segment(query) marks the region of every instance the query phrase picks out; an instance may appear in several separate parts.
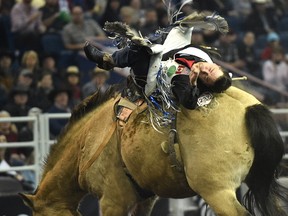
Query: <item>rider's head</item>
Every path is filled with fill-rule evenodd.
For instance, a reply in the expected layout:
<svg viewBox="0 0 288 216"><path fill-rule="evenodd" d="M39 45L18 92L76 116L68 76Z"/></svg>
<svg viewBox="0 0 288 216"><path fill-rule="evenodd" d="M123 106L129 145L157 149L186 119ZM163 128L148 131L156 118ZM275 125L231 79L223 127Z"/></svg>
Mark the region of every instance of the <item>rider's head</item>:
<svg viewBox="0 0 288 216"><path fill-rule="evenodd" d="M207 90L213 92L219 93L224 91L230 87L232 83L232 80L228 73L223 71L217 64L215 64L210 56L211 53L203 48L192 46L188 46L175 54L175 58L183 57L187 59L194 60L195 62L191 68L192 73L198 70L199 74L197 83L199 88L202 88L202 90Z"/></svg>
<svg viewBox="0 0 288 216"><path fill-rule="evenodd" d="M224 71L217 65L213 63L203 62L198 62L193 65L191 69L193 73L193 70L199 70L198 86L209 90L213 92L219 93L224 91L230 87L232 83L232 80L228 73Z"/></svg>

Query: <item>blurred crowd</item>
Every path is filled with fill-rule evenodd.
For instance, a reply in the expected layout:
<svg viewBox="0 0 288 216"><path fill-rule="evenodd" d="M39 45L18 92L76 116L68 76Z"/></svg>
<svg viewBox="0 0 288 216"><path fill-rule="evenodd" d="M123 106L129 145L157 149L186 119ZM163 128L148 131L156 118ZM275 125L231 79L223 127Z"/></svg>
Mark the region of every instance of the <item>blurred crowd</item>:
<svg viewBox="0 0 288 216"><path fill-rule="evenodd" d="M92 41L101 49L115 49L115 42L108 37L113 36L103 30L104 22L109 21L119 21L127 23L135 33L142 37L153 38L158 30L169 27L170 19L167 14L167 7L162 0L44 0L0 0L0 117L35 115L41 113L68 113L84 98L92 94L97 90L105 91L109 85L126 79L113 71L100 70L97 65L87 60L83 52L84 41ZM276 87L283 92L287 92L288 84L288 67L287 63L288 43L288 3L284 0L194 0L193 3L186 4L182 9L182 16L188 15L196 10L211 13L216 12L227 19L230 29L227 35L222 35L217 32L212 32L195 29L191 40L193 44L217 47L221 55L221 60L236 68L247 72L262 81ZM27 141L32 139L31 125L27 123L0 123L0 136L4 136L7 142ZM271 107L288 102L286 96L265 88L258 84L251 83L252 88L257 90L262 101ZM9 165L28 164L32 151L28 148L8 149L2 157ZM55 119L50 122L51 136L57 136L67 121L63 119ZM178 9L184 1L178 0L170 0L171 8Z"/></svg>

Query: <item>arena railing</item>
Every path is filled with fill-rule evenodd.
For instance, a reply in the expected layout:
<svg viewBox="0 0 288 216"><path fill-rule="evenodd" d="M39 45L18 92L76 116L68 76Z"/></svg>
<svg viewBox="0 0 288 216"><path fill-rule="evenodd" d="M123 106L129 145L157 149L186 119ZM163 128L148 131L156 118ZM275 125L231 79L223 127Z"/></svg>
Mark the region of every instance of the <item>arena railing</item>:
<svg viewBox="0 0 288 216"><path fill-rule="evenodd" d="M18 171L31 170L35 172L35 185L38 184L41 177L42 167L46 157L49 153L50 145L56 142L54 139L50 139L49 122L50 119L61 118L69 118L71 115L71 113L63 114L62 112L57 114L42 114L37 116L25 117L18 117L0 118L0 122L8 122L12 123L19 122L33 122L33 140L28 142L14 142L0 143L0 148L7 148L28 147L32 147L34 150L34 160L33 164L29 165L17 166L12 166L8 168L0 168L0 172L14 171Z"/></svg>
<svg viewBox="0 0 288 216"><path fill-rule="evenodd" d="M1 167L0 172L14 171L18 171L31 170L35 172L35 185L37 185L39 181L41 168L41 163L38 162L42 159L41 158L39 146L39 135L38 124L39 126L38 118L35 116L27 117L18 117L0 118L0 123L3 122L9 122L13 123L18 122L32 122L33 124L33 139L32 141L24 142L14 142L0 143L0 148L5 148L26 147L33 147L34 149L34 160L33 164L29 165L17 166L13 166L9 168L2 168Z"/></svg>
<svg viewBox="0 0 288 216"><path fill-rule="evenodd" d="M52 114L46 113L39 116L39 121L41 122L40 126L40 130L41 138L40 136L41 153L41 157L43 161L49 153L50 147L52 144L56 143L56 139L52 138L51 139L49 127L50 129L49 121L52 119L66 119L70 118L71 114L72 113L58 113Z"/></svg>

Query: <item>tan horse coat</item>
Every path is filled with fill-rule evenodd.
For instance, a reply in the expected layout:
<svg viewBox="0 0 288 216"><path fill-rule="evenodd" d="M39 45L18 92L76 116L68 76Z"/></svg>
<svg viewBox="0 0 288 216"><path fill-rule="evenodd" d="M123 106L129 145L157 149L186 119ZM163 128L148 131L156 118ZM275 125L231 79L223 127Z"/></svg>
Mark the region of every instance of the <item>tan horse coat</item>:
<svg viewBox="0 0 288 216"><path fill-rule="evenodd" d="M118 98L114 97L73 123L59 141L57 153L49 156L43 177L35 194L24 198L27 204L31 206L36 216L53 215L65 216L76 215L76 204L87 190L99 197L103 216L125 216L133 209L136 215L149 215L153 199L145 201L139 194L127 173L131 175L140 187L163 197L179 198L192 196L198 193L206 200L218 215L229 216L240 216L249 214L238 202L235 195L235 190L245 178L252 164L254 153L248 136L244 118L246 107L260 103L254 97L232 86L224 94L216 94L212 103L206 108L200 108L192 111L183 109L178 115L177 124L178 137L185 173L177 172L170 162L169 157L161 148L161 143L168 140L168 128L161 134L152 128L147 117L147 113L140 108L133 113L123 131L115 130L114 105ZM96 154L100 146L103 150ZM58 206L56 212L54 206Z"/></svg>

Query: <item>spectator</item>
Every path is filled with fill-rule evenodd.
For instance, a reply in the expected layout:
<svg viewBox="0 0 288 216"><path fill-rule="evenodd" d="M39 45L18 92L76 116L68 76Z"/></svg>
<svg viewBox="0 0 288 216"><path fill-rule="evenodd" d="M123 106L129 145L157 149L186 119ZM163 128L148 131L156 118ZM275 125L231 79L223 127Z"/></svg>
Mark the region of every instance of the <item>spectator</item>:
<svg viewBox="0 0 288 216"><path fill-rule="evenodd" d="M14 45L11 30L11 17L10 19L11 10L14 5L16 1L14 0L1 0L0 3L0 39L1 37L0 44L0 50L12 50L14 49Z"/></svg>
<svg viewBox="0 0 288 216"><path fill-rule="evenodd" d="M67 12L65 13L70 14L70 9L72 6L73 5L74 5L72 1L73 0L58 0L59 6L59 10L62 11Z"/></svg>
<svg viewBox="0 0 288 216"><path fill-rule="evenodd" d="M41 71L39 63L39 58L38 54L34 51L33 50L29 50L24 53L21 60L21 68L23 69L27 69L32 72L33 78L33 82L32 86L34 89L37 85L38 80L41 75Z"/></svg>
<svg viewBox="0 0 288 216"><path fill-rule="evenodd" d="M260 79L264 78L262 76L262 74L260 68L259 60L256 55L254 47L255 43L255 36L253 32L246 32L244 36L242 41L238 44L238 51L240 60L243 61L243 67L242 69L246 70L251 74L255 76Z"/></svg>
<svg viewBox="0 0 288 216"><path fill-rule="evenodd" d="M109 71L101 69L102 68L96 67L92 72L92 77L91 81L85 84L82 89L82 93L84 98L91 95L97 91L98 90L102 91L100 92L104 92L108 89L109 85L108 83L107 85L107 81L109 78Z"/></svg>
<svg viewBox="0 0 288 216"><path fill-rule="evenodd" d="M45 27L41 20L41 15L40 11L31 4L32 0L23 0L20 2L15 4L11 11L12 31L14 33L15 47L21 51L24 51L30 49L38 51L41 51L40 35L45 32Z"/></svg>
<svg viewBox="0 0 288 216"><path fill-rule="evenodd" d="M0 83L0 109L4 109L3 108L6 104L8 101L8 94L9 94L6 88L3 84Z"/></svg>
<svg viewBox="0 0 288 216"><path fill-rule="evenodd" d="M98 1L96 5L96 1L92 0L86 0L85 4L85 8L84 17L86 19L92 19L96 21L97 22L98 22L101 16L100 13L100 9L101 11L100 7L101 7L98 3Z"/></svg>
<svg viewBox="0 0 288 216"><path fill-rule="evenodd" d="M3 109L3 108L8 101L8 93L10 90L13 84L13 79L11 65L12 60L10 55L7 53L1 53L0 58L0 110Z"/></svg>
<svg viewBox="0 0 288 216"><path fill-rule="evenodd" d="M31 122L28 122L27 126L22 128L19 132L18 135L18 141L20 142L29 141L33 141L33 127L34 123L30 121ZM42 110L36 107L32 107L28 112L28 116L38 117L42 112ZM28 150L24 153L27 158L31 156L31 148L28 149L30 150Z"/></svg>
<svg viewBox="0 0 288 216"><path fill-rule="evenodd" d="M61 12L60 9L58 0L46 0L46 2L44 6L39 9L42 13L42 21L46 28L46 33L60 33L65 25L70 21L70 18L68 14L68 17L64 11Z"/></svg>
<svg viewBox="0 0 288 216"><path fill-rule="evenodd" d="M223 16L231 15L230 14L232 10L233 12L233 4L231 0L194 0L193 3L193 8L199 11L203 11L204 10L213 12L216 11ZM183 0L182 2L184 2ZM187 13L186 15L188 15Z"/></svg>
<svg viewBox="0 0 288 216"><path fill-rule="evenodd" d="M27 103L28 103L29 95L29 90L27 87L21 86L15 86L11 91L11 101L6 104L3 109L10 113L11 116L27 116L28 112L28 111L30 108ZM27 124L24 122L17 122L19 123L15 123L17 127L18 131L19 130L24 126Z"/></svg>
<svg viewBox="0 0 288 216"><path fill-rule="evenodd" d="M127 6L123 6L120 10L120 15L122 22L127 24L131 29L135 35L139 36L138 31L138 27L139 21L134 9L131 7Z"/></svg>
<svg viewBox="0 0 288 216"><path fill-rule="evenodd" d="M33 99L32 103L34 107L38 107L39 108L45 112L50 108L52 104L50 100L49 99L49 95L50 93L53 89L54 88L53 83L52 76L50 72L44 72L41 77L37 87L35 91L32 95L33 95Z"/></svg>
<svg viewBox="0 0 288 216"><path fill-rule="evenodd" d="M48 111L48 113L69 113L71 112L71 108L69 106L69 98L71 94L68 88L57 88L59 89L54 89L50 94L50 100L51 100L53 104L52 105ZM50 131L52 138L53 138L57 137L60 133L61 131L67 123L69 121L66 119L51 119L50 122L49 127L50 125Z"/></svg>
<svg viewBox="0 0 288 216"><path fill-rule="evenodd" d="M286 17L288 14L288 6L287 1L283 0L273 0L273 2L275 9L275 13L276 13L278 17Z"/></svg>
<svg viewBox="0 0 288 216"><path fill-rule="evenodd" d="M146 8L148 7L143 7L142 5L142 1L140 0L129 0L128 4L126 5L129 6L134 9L135 12L137 16L136 20L139 21L139 27L144 24L145 20L145 8Z"/></svg>
<svg viewBox="0 0 288 216"><path fill-rule="evenodd" d="M263 65L263 69L262 71L264 80L269 83L273 85L278 87L281 90L285 91L287 90L288 82L288 67L285 61L283 49L281 47L277 47L272 50L272 53L271 60L266 60ZM267 92L266 95L265 99L265 103L269 105L274 105L279 102L280 102L280 96L277 94L273 92Z"/></svg>
<svg viewBox="0 0 288 216"><path fill-rule="evenodd" d="M272 51L275 48L280 46L280 39L279 35L275 32L271 32L267 34L267 44L266 46L261 53L261 58L262 60L266 60L271 59Z"/></svg>
<svg viewBox="0 0 288 216"><path fill-rule="evenodd" d="M275 28L277 24L278 19L273 8L272 7L268 7L268 0L253 0L252 3L252 10L249 16L248 15L244 22L244 27L246 31L251 31L258 37L259 35L263 35L275 30Z"/></svg>
<svg viewBox="0 0 288 216"><path fill-rule="evenodd" d="M0 7L0 13L3 15L7 15L9 16L14 5L15 5L16 1L14 0L1 0Z"/></svg>
<svg viewBox="0 0 288 216"><path fill-rule="evenodd" d="M47 54L43 56L42 63L42 70L47 72L51 73L53 81L53 85L56 86L60 86L61 83L63 83L63 78L58 69L56 65L56 61L55 56Z"/></svg>
<svg viewBox="0 0 288 216"><path fill-rule="evenodd" d="M5 159L6 152L6 148L0 148L0 168L4 169L6 168L10 168L10 166L6 160ZM16 175L18 175L16 171L7 171L5 174L1 173L0 174L1 176L6 175L14 177L19 177ZM7 139L5 135L2 133L0 133L0 143L7 143ZM22 181L22 178L21 179Z"/></svg>
<svg viewBox="0 0 288 216"><path fill-rule="evenodd" d="M14 57L12 53L8 52L4 52L0 53L0 82L7 91L10 91L12 87L13 83L13 78L14 72L12 66L13 59Z"/></svg>
<svg viewBox="0 0 288 216"><path fill-rule="evenodd" d="M105 23L107 21L111 22L120 21L121 21L119 14L120 14L120 0L108 0L107 3L105 10L103 14L100 19L99 23L103 28Z"/></svg>
<svg viewBox="0 0 288 216"><path fill-rule="evenodd" d="M5 140L6 138L8 142L17 142L18 140L18 131L16 125L10 122L0 122L0 130L1 134L5 135ZM10 113L4 110L3 110L1 111L0 112L0 118L7 118L11 117Z"/></svg>
<svg viewBox="0 0 288 216"><path fill-rule="evenodd" d="M30 92L34 90L34 86L36 86L36 84L33 85L33 74L30 70L26 69L22 69L19 75L16 80L16 85L21 86L22 86L26 87L29 91Z"/></svg>
<svg viewBox="0 0 288 216"><path fill-rule="evenodd" d="M232 0L233 4L233 7L236 13L236 16L240 19L245 18L251 13L252 9L251 1L249 0L242 0L240 1L236 0Z"/></svg>
<svg viewBox="0 0 288 216"><path fill-rule="evenodd" d="M69 66L66 70L66 80L68 88L71 90L71 97L70 104L71 102L71 107L73 107L81 102L82 97L80 83L80 72L78 67L76 66Z"/></svg>
<svg viewBox="0 0 288 216"><path fill-rule="evenodd" d="M222 60L227 63L228 63L232 66L239 68L243 67L243 63L239 58L239 56L237 46L235 42L237 37L237 36L233 30L231 30L226 34L221 34L218 40L219 41L216 41L214 46L218 48L221 56L221 60Z"/></svg>
<svg viewBox="0 0 288 216"><path fill-rule="evenodd" d="M96 17L97 23L100 19L100 18L103 14L105 10L107 3L107 1L96 1L96 2L93 0L87 0L90 1L94 1L95 3L95 5L93 9L97 15L96 14L97 19Z"/></svg>
<svg viewBox="0 0 288 216"><path fill-rule="evenodd" d="M155 2L155 6L157 14L158 24L160 28L165 28L169 26L170 22L169 17L168 19L167 9L163 1L162 0L158 0Z"/></svg>
<svg viewBox="0 0 288 216"><path fill-rule="evenodd" d="M15 124L10 122L1 122L0 125L0 133L4 135L8 143L9 142L17 142L18 140L18 130ZM11 166L13 163L13 159L17 160L21 158L23 159L23 157L17 152L17 148L8 148L5 152L5 159ZM3 110L1 111L0 112L0 118L7 118L11 117L10 113L4 110Z"/></svg>
<svg viewBox="0 0 288 216"><path fill-rule="evenodd" d="M140 27L140 31L143 37L148 37L154 35L155 31L159 29L158 23L158 19L156 10L152 8L148 9L147 9L145 13L145 21L143 25L143 26Z"/></svg>
<svg viewBox="0 0 288 216"><path fill-rule="evenodd" d="M103 30L101 28L93 19L85 20L84 19L82 7L76 6L72 8L72 21L64 27L62 34L62 36L64 43L66 49L71 50L78 51L82 51L85 41L90 40L97 40L101 41L107 39L105 34Z"/></svg>

